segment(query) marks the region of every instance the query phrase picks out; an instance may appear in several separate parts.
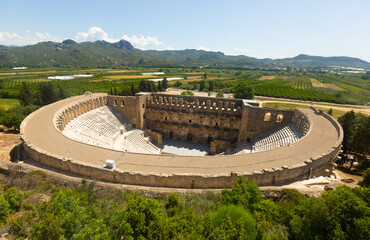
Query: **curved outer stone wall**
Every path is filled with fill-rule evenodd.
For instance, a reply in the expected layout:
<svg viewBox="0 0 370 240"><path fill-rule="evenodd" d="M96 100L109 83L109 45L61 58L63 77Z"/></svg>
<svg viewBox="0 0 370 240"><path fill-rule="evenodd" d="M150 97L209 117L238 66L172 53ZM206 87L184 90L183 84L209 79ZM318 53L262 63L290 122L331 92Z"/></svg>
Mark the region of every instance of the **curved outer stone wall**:
<svg viewBox="0 0 370 240"><path fill-rule="evenodd" d="M93 179L117 183L137 185L183 188L227 188L232 186L238 175L249 178L261 186L279 184L306 178L335 160L340 150L343 137L343 130L337 121L325 113L316 110L304 109L296 109L291 112L291 120L302 132L306 133L305 137L290 145L269 151L242 155L209 156L197 157L166 155L151 155L128 153L124 154L121 152L90 145L72 140L63 135L61 131L69 121L85 112L113 101L113 105L121 106L106 94L95 94L91 96L79 96L60 101L44 107L30 114L21 124L21 137L25 151L34 160L44 165L57 169ZM132 112L129 114L123 115L135 123L138 127L145 122L139 115ZM107 159L116 160L117 169L109 170L102 167ZM146 110L146 99L132 104Z"/></svg>

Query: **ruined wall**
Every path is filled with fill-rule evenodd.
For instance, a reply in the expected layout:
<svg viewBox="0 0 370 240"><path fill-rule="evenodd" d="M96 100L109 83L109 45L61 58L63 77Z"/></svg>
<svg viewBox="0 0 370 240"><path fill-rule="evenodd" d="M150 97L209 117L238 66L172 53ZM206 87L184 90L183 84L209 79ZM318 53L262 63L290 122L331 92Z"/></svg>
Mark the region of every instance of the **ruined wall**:
<svg viewBox="0 0 370 240"><path fill-rule="evenodd" d="M144 95L140 96L107 96L107 104L112 107L138 128L144 128L144 123L143 116L145 111L146 105L146 97L147 96Z"/></svg>
<svg viewBox="0 0 370 240"><path fill-rule="evenodd" d="M185 141L189 141L203 143L209 143L215 140L224 140L233 143L237 143L239 131L241 124L241 100L234 100L199 97L171 95L153 94L147 98L145 116L145 124L146 128L162 133L164 138L170 138Z"/></svg>
<svg viewBox="0 0 370 240"><path fill-rule="evenodd" d="M43 151L35 146L25 141L24 148L28 155L36 161L44 165L60 170L76 174L80 176L90 178L94 180L98 180L125 184L164 187L189 188L231 188L236 180L237 176L242 176L250 179L260 186L273 185L281 184L297 180L308 178L311 172L314 173L326 167L335 157L340 149L333 147L328 152L306 160L305 162L291 166L283 166L278 168L268 169L264 169L260 171L243 173L244 172L231 172L230 174L206 175L184 174L185 175L175 174L161 174L153 173L133 172L117 169L111 170L99 167L83 162L78 161L78 159L69 159Z"/></svg>
<svg viewBox="0 0 370 240"><path fill-rule="evenodd" d="M260 107L245 106L243 110L242 119L242 127L240 134L239 141L241 142L255 137L266 132L287 124L291 123L294 115L294 110L288 109L258 108Z"/></svg>

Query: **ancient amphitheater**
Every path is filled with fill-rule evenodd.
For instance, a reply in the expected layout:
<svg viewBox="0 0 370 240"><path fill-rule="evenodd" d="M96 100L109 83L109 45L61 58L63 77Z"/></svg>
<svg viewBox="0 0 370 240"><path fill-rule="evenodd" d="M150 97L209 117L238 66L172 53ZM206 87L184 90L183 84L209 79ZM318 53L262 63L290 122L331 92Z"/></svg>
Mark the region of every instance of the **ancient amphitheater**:
<svg viewBox="0 0 370 240"><path fill-rule="evenodd" d="M109 96L105 94L87 94L63 100L41 108L27 117L21 125L21 137L24 150L29 157L41 164L57 170L75 174L85 178L116 183L157 187L188 188L224 188L231 187L238 176L248 177L261 186L281 184L313 176L324 169L336 159L341 147L343 132L338 122L324 112L313 109L291 109L287 110L257 107L245 100L157 94L153 93L141 93L134 96ZM105 166L107 160L114 164L113 169Z"/></svg>

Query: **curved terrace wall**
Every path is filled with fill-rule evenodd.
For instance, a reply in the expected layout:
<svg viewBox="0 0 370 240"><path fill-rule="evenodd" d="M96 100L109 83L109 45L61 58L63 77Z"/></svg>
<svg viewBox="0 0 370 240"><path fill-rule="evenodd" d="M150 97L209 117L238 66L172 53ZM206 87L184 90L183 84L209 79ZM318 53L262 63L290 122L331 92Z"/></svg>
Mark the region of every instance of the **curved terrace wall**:
<svg viewBox="0 0 370 240"><path fill-rule="evenodd" d="M72 140L61 134L60 130L71 120L85 112L105 104L109 101L105 94L95 94L91 96L81 96L68 99L46 106L29 115L21 124L21 138L23 142L24 149L31 158L40 163L47 166L84 177L116 183L162 187L189 188L224 188L231 187L238 175L249 178L259 185L271 185L280 184L309 177L310 173L321 169L336 159L340 149L343 136L343 130L337 121L327 114L317 111L318 115L311 110L303 109L295 109L292 121L306 133L305 137L291 146L264 152L241 155L190 157L167 155L149 155L128 153L125 155L121 152L81 143ZM113 170L106 169L102 166L108 158L116 161L117 168ZM319 141L327 142L328 146L323 146ZM332 134L321 133L322 130L328 131ZM323 124L325 129L320 129ZM45 134L39 132L45 131Z"/></svg>

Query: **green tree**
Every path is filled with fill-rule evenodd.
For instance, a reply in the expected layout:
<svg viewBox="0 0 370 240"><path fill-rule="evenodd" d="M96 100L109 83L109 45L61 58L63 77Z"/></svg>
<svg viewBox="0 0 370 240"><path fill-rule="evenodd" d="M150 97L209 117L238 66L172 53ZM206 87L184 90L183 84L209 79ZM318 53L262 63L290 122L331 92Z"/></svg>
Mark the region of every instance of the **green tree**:
<svg viewBox="0 0 370 240"><path fill-rule="evenodd" d="M21 104L25 106L28 105L32 105L34 102L34 97L28 85L24 82L22 82L22 86L19 93L18 97L21 102Z"/></svg>
<svg viewBox="0 0 370 240"><path fill-rule="evenodd" d="M165 90L168 88L168 81L166 77L165 76L162 82L162 89Z"/></svg>
<svg viewBox="0 0 370 240"><path fill-rule="evenodd" d="M159 92L162 92L163 91L162 86L162 81L160 81L159 80L158 85L157 87Z"/></svg>
<svg viewBox="0 0 370 240"><path fill-rule="evenodd" d="M17 190L16 188L12 187L5 190L3 197L4 195L4 197L10 205L11 210L14 212L16 212L20 210L20 208L21 204L25 197L23 193Z"/></svg>
<svg viewBox="0 0 370 240"><path fill-rule="evenodd" d="M225 204L241 205L247 209L249 209L253 210L254 206L253 205L259 202L261 199L260 193L258 185L254 184L250 179L246 178L244 178L240 176L241 177L238 177L234 185L231 190L223 190L221 194L222 194L222 202Z"/></svg>
<svg viewBox="0 0 370 240"><path fill-rule="evenodd" d="M247 86L244 82L241 82L235 87L233 91L234 91L234 98L245 99L253 99L254 97L254 92L252 88Z"/></svg>
<svg viewBox="0 0 370 240"><path fill-rule="evenodd" d="M331 107L328 111L328 113L331 117L333 113L333 109Z"/></svg>
<svg viewBox="0 0 370 240"><path fill-rule="evenodd" d="M368 169L364 172L363 176L363 180L359 182L359 184L360 186L369 188L370 186L370 168L366 168Z"/></svg>
<svg viewBox="0 0 370 240"><path fill-rule="evenodd" d="M64 99L68 97L68 96L65 91L62 85L60 84L58 87L58 99Z"/></svg>
<svg viewBox="0 0 370 240"><path fill-rule="evenodd" d="M181 204L179 200L179 196L176 194L170 194L167 199L167 203L165 204L165 208L168 216L171 217L173 217L176 213L181 211L183 209L183 205Z"/></svg>
<svg viewBox="0 0 370 240"><path fill-rule="evenodd" d="M139 88L140 92L147 92L148 91L147 86L147 84L145 80L143 79L142 79L139 84Z"/></svg>
<svg viewBox="0 0 370 240"><path fill-rule="evenodd" d="M207 73L206 71L203 75L203 79L206 80L207 78Z"/></svg>
<svg viewBox="0 0 370 240"><path fill-rule="evenodd" d="M56 240L60 239L63 234L63 230L59 217L55 216L54 214L46 213L40 220L35 222L32 226L32 229L30 238L33 239L45 239Z"/></svg>
<svg viewBox="0 0 370 240"><path fill-rule="evenodd" d="M125 85L122 89L121 94L120 92L120 96L132 96L132 92L130 88L126 86Z"/></svg>
<svg viewBox="0 0 370 240"><path fill-rule="evenodd" d="M110 239L107 226L106 225L102 219L91 219L91 220L87 222L83 228L77 233L72 236L71 240L92 240L90 239L103 240Z"/></svg>
<svg viewBox="0 0 370 240"><path fill-rule="evenodd" d="M205 81L204 80L200 82L199 91L203 91L205 87Z"/></svg>
<svg viewBox="0 0 370 240"><path fill-rule="evenodd" d="M251 214L242 207L238 206L220 206L214 215L213 220L214 229L210 236L210 239L255 239L256 233L256 222L252 214Z"/></svg>
<svg viewBox="0 0 370 240"><path fill-rule="evenodd" d="M370 218L369 195L369 188L351 188L347 186L340 186L334 191L325 192L320 198L316 198L312 197L298 205L295 211L296 213L290 222L291 233L293 239L370 239L370 227L369 222Z"/></svg>
<svg viewBox="0 0 370 240"><path fill-rule="evenodd" d="M0 120L1 120L1 124L9 128L14 128L15 130L19 130L21 122L22 122L24 118L32 112L38 109L40 107L38 106L33 105L29 105L27 106L21 106L13 107L7 110Z"/></svg>
<svg viewBox="0 0 370 240"><path fill-rule="evenodd" d="M217 92L216 97L221 98L225 97L224 96L224 93L222 91L218 91L220 92Z"/></svg>
<svg viewBox="0 0 370 240"><path fill-rule="evenodd" d="M55 92L53 84L50 82L42 82L39 84L38 91L38 105L45 105L50 104L58 100L58 98Z"/></svg>
<svg viewBox="0 0 370 240"><path fill-rule="evenodd" d="M10 213L11 212L9 203L6 200L3 195L0 195L0 225L1 227L3 222L4 223Z"/></svg>
<svg viewBox="0 0 370 240"><path fill-rule="evenodd" d="M213 91L214 87L214 82L213 81L209 81L208 83L209 85L208 89L209 91Z"/></svg>
<svg viewBox="0 0 370 240"><path fill-rule="evenodd" d="M148 199L138 195L136 192L131 192L127 197L127 207L125 211L125 217L127 221L131 226L133 230L133 236L135 239L146 238L148 237L149 232L151 228L156 222L161 221L164 216L162 208L155 199Z"/></svg>
<svg viewBox="0 0 370 240"><path fill-rule="evenodd" d="M19 111L11 109L12 110L8 110L6 114L2 117L2 125L3 125L8 128L15 128L13 129L18 130L20 129L20 125L23 120L26 116L19 112Z"/></svg>
<svg viewBox="0 0 370 240"><path fill-rule="evenodd" d="M135 87L134 83L132 83L130 84L131 96L134 96L138 91Z"/></svg>
<svg viewBox="0 0 370 240"><path fill-rule="evenodd" d="M370 136L370 117L363 114L356 114L352 111L351 111L338 118L339 123L342 125L344 136L342 144L343 144L343 152L346 156L346 154L352 154L354 155L353 159L349 159L350 163L349 169L351 169L354 161L359 160L358 157L366 159L366 155L370 153L370 146L369 142Z"/></svg>
<svg viewBox="0 0 370 240"><path fill-rule="evenodd" d="M177 80L174 84L175 87L179 87L183 84L181 82Z"/></svg>

